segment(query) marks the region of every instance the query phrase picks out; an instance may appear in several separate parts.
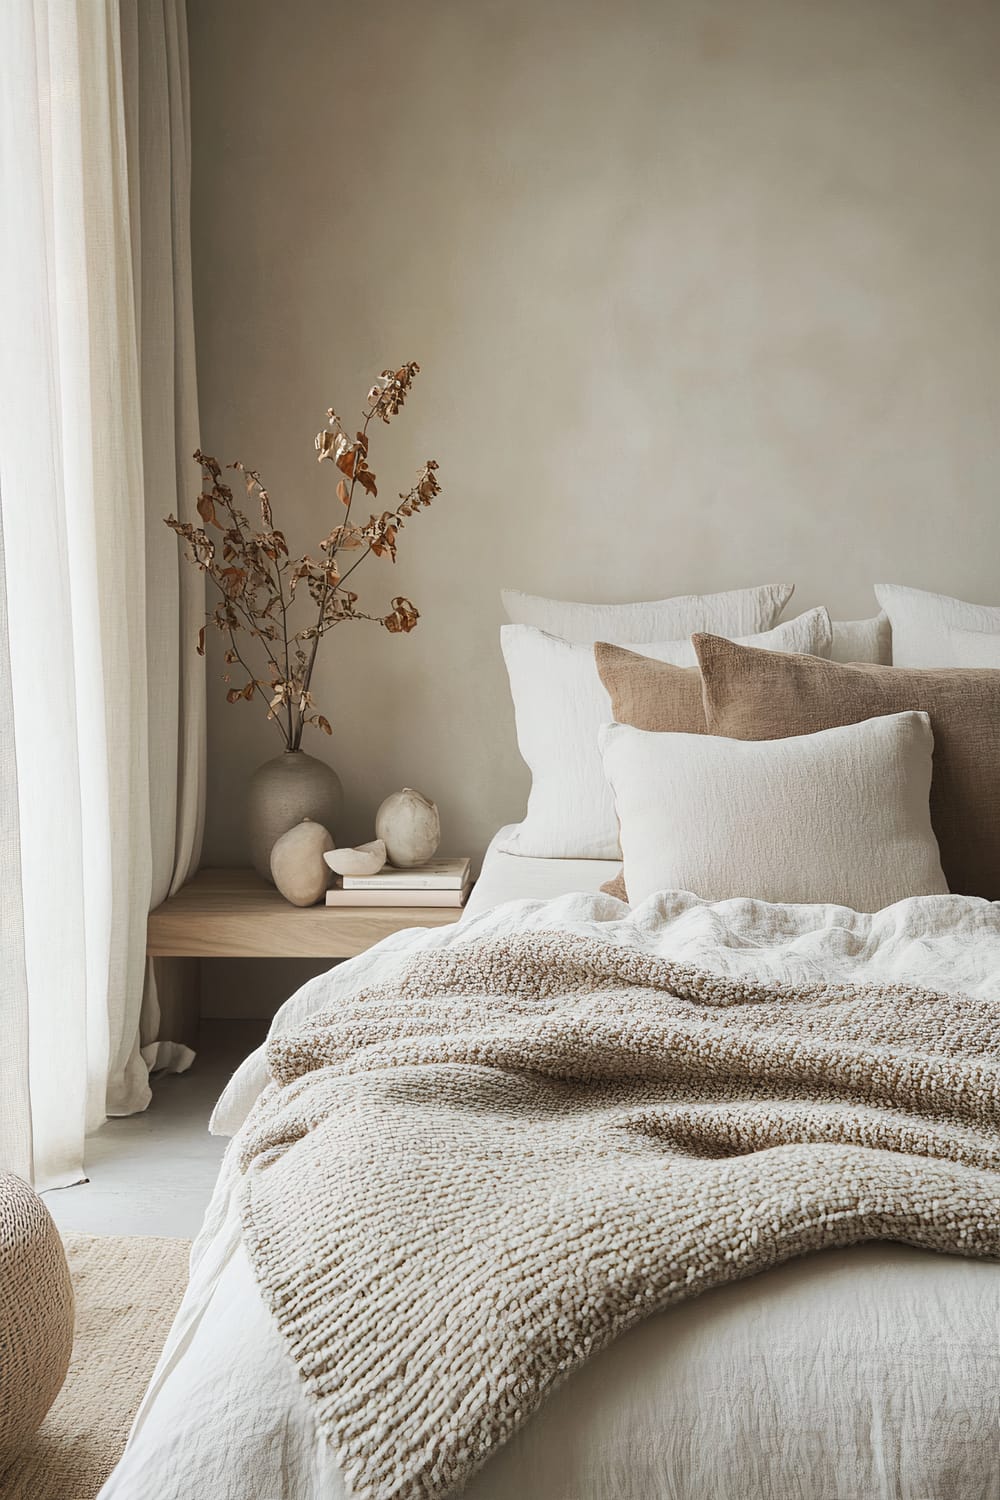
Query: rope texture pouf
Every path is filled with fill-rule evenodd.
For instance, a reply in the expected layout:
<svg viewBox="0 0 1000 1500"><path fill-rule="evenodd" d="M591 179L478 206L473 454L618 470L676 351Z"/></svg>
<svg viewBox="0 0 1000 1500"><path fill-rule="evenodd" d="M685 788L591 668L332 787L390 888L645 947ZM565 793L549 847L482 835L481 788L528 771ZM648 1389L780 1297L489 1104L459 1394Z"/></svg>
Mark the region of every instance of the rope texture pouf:
<svg viewBox="0 0 1000 1500"><path fill-rule="evenodd" d="M61 1387L68 1368L73 1344L74 1300L69 1270L60 1236L43 1202L22 1179L10 1173L0 1173L0 1466L20 1450L40 1426Z"/></svg>

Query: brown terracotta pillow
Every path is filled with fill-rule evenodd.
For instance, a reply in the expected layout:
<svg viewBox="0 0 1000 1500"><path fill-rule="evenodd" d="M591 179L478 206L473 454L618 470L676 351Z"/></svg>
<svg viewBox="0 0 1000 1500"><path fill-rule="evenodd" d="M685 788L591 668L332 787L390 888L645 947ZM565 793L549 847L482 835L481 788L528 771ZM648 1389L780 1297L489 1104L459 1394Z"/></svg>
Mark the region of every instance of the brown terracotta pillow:
<svg viewBox="0 0 1000 1500"><path fill-rule="evenodd" d="M617 722L648 731L706 732L700 675L695 667L681 667L649 658L615 645L599 642L594 647L595 660L600 678L610 697L612 717Z"/></svg>
<svg viewBox="0 0 1000 1500"><path fill-rule="evenodd" d="M596 643L594 650L598 672L610 698L612 716L616 722L651 731L706 732L700 676L695 668L683 668L655 660L611 644ZM601 891L627 902L623 871L602 886Z"/></svg>
<svg viewBox="0 0 1000 1500"><path fill-rule="evenodd" d="M929 805L944 871L952 892L1000 900L1000 670L951 668L921 669L862 664L845 665L813 657L770 652L739 646L720 637L698 634L693 639L701 670L707 732L747 741L800 735L907 710L926 710L934 735L934 769Z"/></svg>

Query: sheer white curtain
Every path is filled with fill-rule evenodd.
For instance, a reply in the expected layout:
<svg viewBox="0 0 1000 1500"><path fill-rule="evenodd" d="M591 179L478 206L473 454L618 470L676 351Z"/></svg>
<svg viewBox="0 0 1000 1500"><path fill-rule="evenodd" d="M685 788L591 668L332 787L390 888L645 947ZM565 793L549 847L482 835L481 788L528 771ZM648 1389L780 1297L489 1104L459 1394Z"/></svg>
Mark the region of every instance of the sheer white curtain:
<svg viewBox="0 0 1000 1500"><path fill-rule="evenodd" d="M0 790L4 799L0 877L0 1028L15 1044L0 1046L0 1161L47 1187L81 1179L85 1133L110 1113L129 1113L148 1104L148 1063L188 1064L191 1054L158 1036L155 996L150 990L142 1019L146 912L197 861L204 779L202 685L190 648L201 601L180 579L177 555L159 517L178 506L178 457L197 446L186 220L189 166L183 0L77 0L2 0L0 15L0 490L5 610L0 615ZM143 1056L140 1024L151 1042Z"/></svg>
<svg viewBox="0 0 1000 1500"><path fill-rule="evenodd" d="M203 575L180 560L176 537L162 522L170 511L194 522L201 473L192 456L199 444L192 300L189 202L191 167L190 112L185 0L120 0L131 244L142 419L146 537L146 659L149 684L148 724L153 907L175 891L196 870L203 836L206 771L205 673L193 647L206 610ZM149 965L142 1018L142 1057L150 1068L187 1066L192 1054L177 1040L188 1019L176 1007L185 1000L185 962Z"/></svg>

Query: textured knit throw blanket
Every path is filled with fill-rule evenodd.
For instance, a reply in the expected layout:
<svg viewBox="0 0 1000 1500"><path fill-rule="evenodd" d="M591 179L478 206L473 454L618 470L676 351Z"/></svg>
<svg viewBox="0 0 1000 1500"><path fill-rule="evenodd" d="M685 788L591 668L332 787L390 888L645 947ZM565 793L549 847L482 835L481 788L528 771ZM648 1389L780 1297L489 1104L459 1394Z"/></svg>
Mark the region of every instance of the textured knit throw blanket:
<svg viewBox="0 0 1000 1500"><path fill-rule="evenodd" d="M820 1248L882 1238L970 1256L1000 1257L1000 1003L900 986L812 986L746 982L588 938L545 932L422 953L392 983L376 987L269 1044L273 1083L242 1131L245 1238L252 1265L353 1494L368 1500L445 1496L461 1486L567 1373L638 1321L676 1301Z"/></svg>

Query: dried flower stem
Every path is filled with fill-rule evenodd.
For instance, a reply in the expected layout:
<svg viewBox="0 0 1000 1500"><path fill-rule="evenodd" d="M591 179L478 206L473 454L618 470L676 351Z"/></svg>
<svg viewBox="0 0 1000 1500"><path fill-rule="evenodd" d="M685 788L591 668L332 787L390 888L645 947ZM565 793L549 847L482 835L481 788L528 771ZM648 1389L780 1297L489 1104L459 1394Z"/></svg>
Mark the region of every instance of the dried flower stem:
<svg viewBox="0 0 1000 1500"><path fill-rule="evenodd" d="M282 574L283 570L276 564L275 571L277 576L282 622L282 633L284 645L285 680L289 680L291 676L290 653L287 619L287 605L284 591ZM298 744L294 743L294 729L292 703L286 704L288 725L287 738L289 750L299 748ZM298 736L301 740L301 725Z"/></svg>
<svg viewBox="0 0 1000 1500"><path fill-rule="evenodd" d="M357 609L357 594L344 584L371 553L395 561L399 529L440 492L436 462L429 459L410 490L400 494L398 506L358 526L351 517L358 484L374 499L378 495L376 477L368 465L370 424L376 417L386 423L401 410L420 366L412 363L383 372L369 392L355 439L352 443L333 409L328 410L328 428L315 439L320 461L330 458L341 475L336 490L345 515L320 544L325 560L291 556L283 533L275 528L269 496L257 472L238 461L229 466L243 474L248 497L255 497L260 509L259 531L237 506L217 460L199 451L194 455L202 470L202 491L196 506L203 525L167 518L167 524L188 543L188 558L211 578L221 599L206 620L228 636L227 663L237 662L247 675L244 685L228 689L228 701L250 701L258 692L268 700L267 717L273 720L287 750L298 750L306 723L332 734L330 722L314 708L311 688L319 642L333 626L349 619L379 623L392 634L413 630L420 614L405 596L392 597L390 612L381 616ZM292 633L291 618L297 584L303 579L316 608L315 623ZM271 675L265 683L252 672L237 639L243 630L260 643ZM342 576L338 567L339 553L347 548L361 551ZM199 633L198 651L204 655L205 626ZM221 533L218 548L207 527Z"/></svg>
<svg viewBox="0 0 1000 1500"><path fill-rule="evenodd" d="M230 629L229 637L233 654L247 673L248 679L254 683L255 688L263 689L263 686L255 676L241 654L237 645L234 632ZM286 750L291 748L286 732L280 721L275 717L273 721L278 732L282 736Z"/></svg>
<svg viewBox="0 0 1000 1500"><path fill-rule="evenodd" d="M324 624L325 608L331 585L325 579L319 605L316 629L303 678L302 687L303 693L307 693L310 688L320 638L325 633ZM343 526L348 527L356 486L358 481L356 472L351 479ZM362 433L367 437L368 426L374 415L374 409L370 408L365 414L362 425ZM298 740L290 748L299 748L304 722L300 716L298 731ZM339 548L335 543L330 554L330 561L335 563ZM334 587L334 594L339 590L344 580L340 579ZM357 562L347 572L352 572Z"/></svg>
<svg viewBox="0 0 1000 1500"><path fill-rule="evenodd" d="M224 597L242 616L250 633L261 641L269 662L276 676L280 676L280 668L267 643L267 639L254 623L253 618L239 598L231 598L221 589ZM231 493L228 497L223 490L222 501L228 512L234 529L242 534L241 518L232 502ZM276 565L275 571L280 589L281 583L281 569ZM265 564L270 575L270 560L265 558Z"/></svg>

